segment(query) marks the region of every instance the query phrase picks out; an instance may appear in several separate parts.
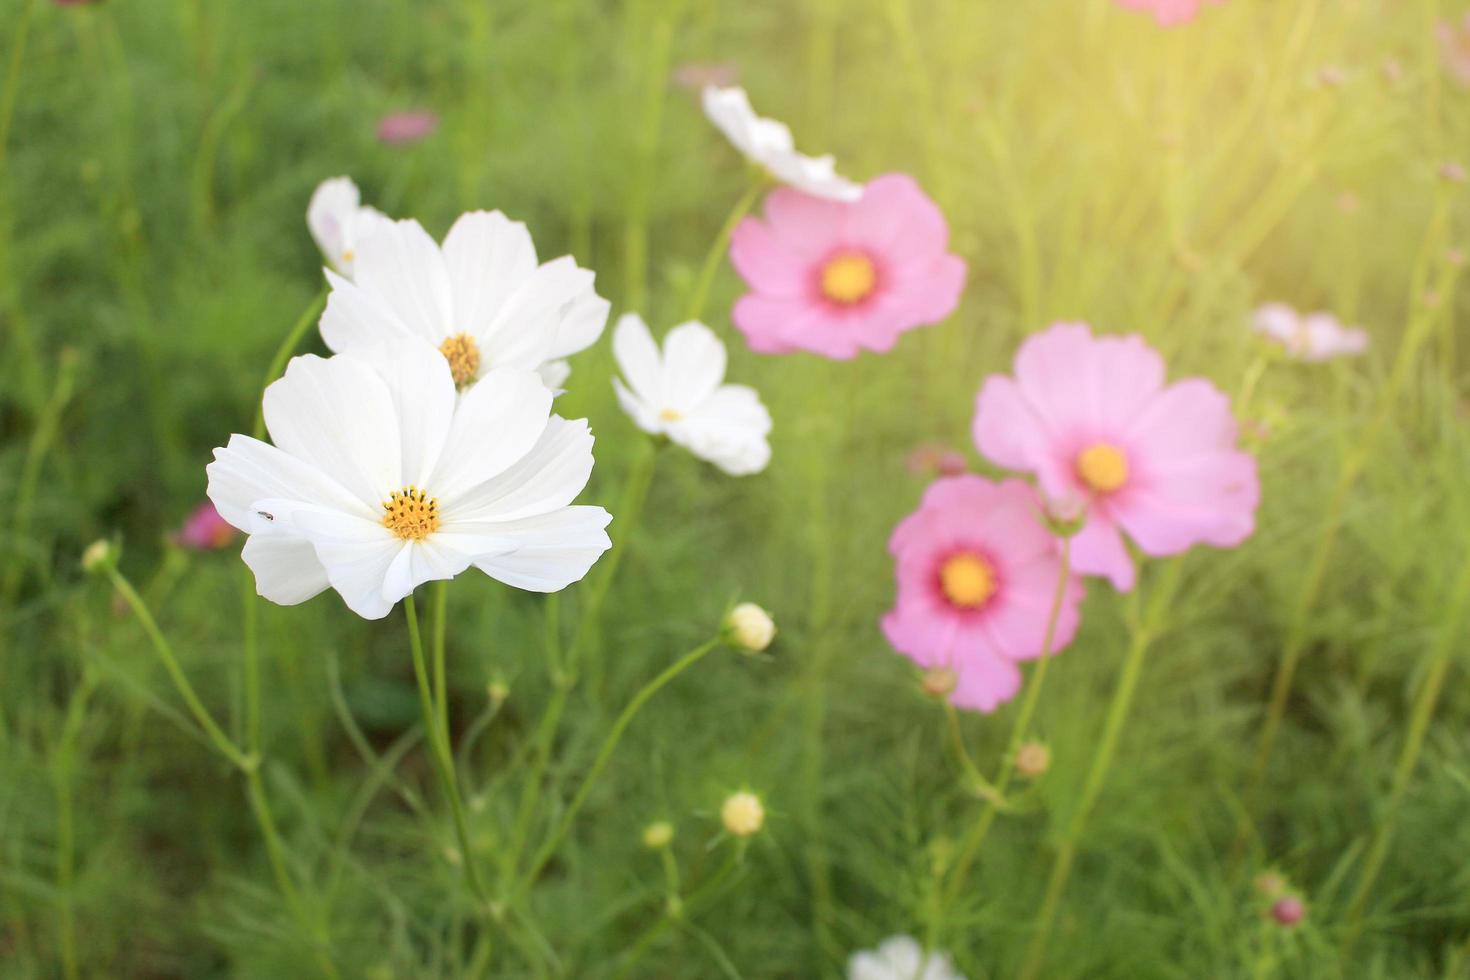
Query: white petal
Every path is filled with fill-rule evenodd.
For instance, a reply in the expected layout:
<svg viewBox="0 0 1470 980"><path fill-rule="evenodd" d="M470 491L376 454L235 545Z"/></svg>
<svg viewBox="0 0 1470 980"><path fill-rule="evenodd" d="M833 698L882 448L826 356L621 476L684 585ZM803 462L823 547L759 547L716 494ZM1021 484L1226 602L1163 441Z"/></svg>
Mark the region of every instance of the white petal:
<svg viewBox="0 0 1470 980"><path fill-rule="evenodd" d="M693 411L714 392L724 378L727 357L725 347L709 328L699 322L688 322L670 330L663 343L663 389L669 406L682 413Z"/></svg>
<svg viewBox="0 0 1470 980"><path fill-rule="evenodd" d="M650 404L628 389L619 378L613 377L612 382L618 402L625 412L640 429L651 434L662 434L665 428L663 420L659 416L660 409Z"/></svg>
<svg viewBox="0 0 1470 980"><path fill-rule="evenodd" d="M451 579L470 566L473 555L463 554L440 541L441 535L436 534L419 541L409 542L397 555L387 570L382 587L383 598L392 605L411 594L417 586L430 581Z"/></svg>
<svg viewBox="0 0 1470 980"><path fill-rule="evenodd" d="M387 384L398 421L402 482L423 489L432 474L450 430L456 407L457 393L447 360L439 351L423 341L405 336L393 343L370 346L353 352L351 356L370 365Z"/></svg>
<svg viewBox="0 0 1470 980"><path fill-rule="evenodd" d="M206 469L208 480L207 494L223 518L233 526L243 531L254 531L258 523L254 505L263 498L287 498L345 510L365 517L371 515L371 509L344 487L315 467L276 447L243 435L232 435L226 448L215 449L214 460Z"/></svg>
<svg viewBox="0 0 1470 980"><path fill-rule="evenodd" d="M578 268L570 257L562 257L540 266L510 297L478 338L482 359L482 371L498 367L515 367L532 370L557 356L557 339L564 318L592 287L593 276L590 271Z"/></svg>
<svg viewBox="0 0 1470 980"><path fill-rule="evenodd" d="M383 303L408 330L437 346L447 337L465 331L452 320L451 291L444 260L436 243L415 220L401 220L379 229L361 243L355 259L354 282Z"/></svg>
<svg viewBox="0 0 1470 980"><path fill-rule="evenodd" d="M692 414L669 427L669 435L672 440L733 476L749 475L763 470L770 461L770 449L767 437L772 425L769 413L753 389L738 385L727 385L721 387Z"/></svg>
<svg viewBox="0 0 1470 980"><path fill-rule="evenodd" d="M490 372L459 398L454 417L435 472L425 484L438 499L443 513L451 513L458 498L506 470L532 450L549 423L552 394L535 372L527 370L498 369Z"/></svg>
<svg viewBox="0 0 1470 980"><path fill-rule="evenodd" d="M663 407L665 402L663 379L662 357L648 327L641 317L634 312L621 316L614 330L613 345L615 359L627 383L638 397L648 403Z"/></svg>
<svg viewBox="0 0 1470 980"><path fill-rule="evenodd" d="M277 447L312 465L348 489L369 508L380 505L392 491L403 487L400 461L398 424L389 388L373 369L358 360L342 357L327 359L306 355L292 359L283 377L266 388L263 405L266 424Z"/></svg>
<svg viewBox="0 0 1470 980"><path fill-rule="evenodd" d="M490 325L507 301L537 270L537 258L533 242L525 224L511 220L499 211L462 214L444 240L443 253L453 299L454 333L467 333L477 338L487 333Z"/></svg>
<svg viewBox="0 0 1470 980"><path fill-rule="evenodd" d="M314 240L328 262L338 268L346 244L347 228L360 203L360 193L354 182L348 177L336 177L324 181L315 189L307 209L307 223Z"/></svg>
<svg viewBox="0 0 1470 980"><path fill-rule="evenodd" d="M570 364L565 360L552 360L544 363L537 368L537 372L548 388L552 390L554 395L564 394L564 386L571 373Z"/></svg>
<svg viewBox="0 0 1470 980"><path fill-rule="evenodd" d="M589 281L588 288L564 311L549 357L564 358L588 348L597 341L605 328L611 307L610 302L597 294Z"/></svg>
<svg viewBox="0 0 1470 980"><path fill-rule="evenodd" d="M505 521L540 515L568 506L586 486L593 466L593 439L586 420L568 420L552 415L539 440L530 452L503 473L454 500L452 508L444 515L444 528L449 531L457 522Z"/></svg>
<svg viewBox="0 0 1470 980"><path fill-rule="evenodd" d="M254 574L258 594L269 601L282 605L295 605L313 597L330 586L326 571L309 542L298 537L257 535L247 538L242 553L243 560Z"/></svg>
<svg viewBox="0 0 1470 980"><path fill-rule="evenodd" d="M476 566L493 578L517 588L540 592L558 591L584 577L592 565L611 545L605 529L612 516L600 507L576 506L538 517L496 525L502 533L513 535L521 542L516 551L503 556L476 561Z"/></svg>
<svg viewBox="0 0 1470 980"><path fill-rule="evenodd" d="M379 522L318 508L298 508L284 519L291 521L291 527L311 542L332 586L352 611L367 619L380 619L387 615L397 600L388 598L385 589L390 568L408 544Z"/></svg>
<svg viewBox="0 0 1470 980"><path fill-rule="evenodd" d="M388 305L378 298L329 270L325 273L331 289L319 326L324 341L331 350L340 353L375 344L390 343L407 336L416 336L407 329Z"/></svg>

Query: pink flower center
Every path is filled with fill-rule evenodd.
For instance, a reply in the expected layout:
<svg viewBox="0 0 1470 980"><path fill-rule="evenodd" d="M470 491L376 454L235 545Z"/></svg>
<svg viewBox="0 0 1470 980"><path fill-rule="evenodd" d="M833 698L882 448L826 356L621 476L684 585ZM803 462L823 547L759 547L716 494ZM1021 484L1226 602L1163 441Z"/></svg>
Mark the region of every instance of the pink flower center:
<svg viewBox="0 0 1470 980"><path fill-rule="evenodd" d="M1113 492L1124 486L1128 479L1129 471L1126 455L1117 446L1104 442L1099 442L1088 447L1076 456L1075 467L1077 475L1082 482L1096 493L1104 494Z"/></svg>
<svg viewBox="0 0 1470 980"><path fill-rule="evenodd" d="M876 269L873 262L866 254L856 251L838 252L823 265L820 275L820 288L823 295L831 302L842 305L853 305L867 298L874 290L877 278Z"/></svg>
<svg viewBox="0 0 1470 980"><path fill-rule="evenodd" d="M997 590L997 579L993 568L987 560L973 553L965 552L950 556L941 566L939 576L941 590L948 601L958 609L972 610L980 608L992 598Z"/></svg>

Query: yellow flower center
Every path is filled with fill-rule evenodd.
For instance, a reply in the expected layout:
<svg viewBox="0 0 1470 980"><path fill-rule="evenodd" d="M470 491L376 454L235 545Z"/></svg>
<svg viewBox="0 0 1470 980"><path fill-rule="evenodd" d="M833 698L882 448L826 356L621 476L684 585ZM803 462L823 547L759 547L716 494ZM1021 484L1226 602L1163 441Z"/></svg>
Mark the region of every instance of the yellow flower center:
<svg viewBox="0 0 1470 980"><path fill-rule="evenodd" d="M385 514L382 523L400 539L418 541L439 529L439 519L436 499L429 497L425 491L410 486L391 494L390 499L383 504Z"/></svg>
<svg viewBox="0 0 1470 980"><path fill-rule="evenodd" d="M1086 485L1097 493L1109 493L1117 490L1125 484L1129 474L1127 458L1119 448L1108 443L1097 443L1088 447L1077 456L1075 464L1077 474Z"/></svg>
<svg viewBox="0 0 1470 980"><path fill-rule="evenodd" d="M467 334L460 334L448 338L438 348L448 361L453 379L457 386L462 387L474 380L478 373L480 365L480 353L475 339Z"/></svg>
<svg viewBox="0 0 1470 980"><path fill-rule="evenodd" d="M940 584L945 597L956 607L964 609L977 609L986 603L996 592L997 584L993 567L981 557L970 553L962 553L947 559L940 570Z"/></svg>
<svg viewBox="0 0 1470 980"><path fill-rule="evenodd" d="M669 422L675 422L679 421L683 418L683 414L675 408L667 407L660 411L659 417L662 421Z"/></svg>
<svg viewBox="0 0 1470 980"><path fill-rule="evenodd" d="M350 264L354 262L355 258L355 251L349 248L342 252L342 262L346 264Z"/></svg>
<svg viewBox="0 0 1470 980"><path fill-rule="evenodd" d="M825 297L835 303L846 305L858 303L870 295L876 283L876 272L873 262L865 255L859 252L845 252L835 256L824 265L821 272L821 290Z"/></svg>

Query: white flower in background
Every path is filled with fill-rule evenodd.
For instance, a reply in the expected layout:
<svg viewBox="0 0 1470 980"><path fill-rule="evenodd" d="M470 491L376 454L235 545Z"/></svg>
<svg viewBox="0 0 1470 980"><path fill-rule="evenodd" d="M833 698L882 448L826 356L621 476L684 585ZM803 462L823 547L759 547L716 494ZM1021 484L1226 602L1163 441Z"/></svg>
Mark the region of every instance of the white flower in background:
<svg viewBox="0 0 1470 980"><path fill-rule="evenodd" d="M906 934L888 938L874 951L864 951L853 955L848 962L847 980L965 980L957 971L948 955L938 951L930 952L927 956L918 941Z"/></svg>
<svg viewBox="0 0 1470 980"><path fill-rule="evenodd" d="M446 357L455 383L463 389L499 367L545 372L557 386L570 370L558 361L595 343L606 325L610 304L594 292L594 275L567 255L540 265L528 228L498 211L462 214L448 233L441 248L415 220L397 221L360 243L352 281L327 273L332 289L320 325L324 341L334 352L347 353L409 335L428 341Z"/></svg>
<svg viewBox="0 0 1470 980"><path fill-rule="evenodd" d="M444 358L424 343L407 339L352 355L296 357L264 394L264 417L274 445L236 434L208 467L208 495L226 521L250 535L242 552L262 596L285 606L302 602L333 587L353 611L368 619L381 618L423 582L452 578L472 565L514 588L553 592L581 579L610 544L605 528L611 517L602 507L570 505L591 476L593 439L585 420L569 421L551 414L552 394L533 371L495 368L474 388L459 396Z"/></svg>
<svg viewBox="0 0 1470 980"><path fill-rule="evenodd" d="M755 390L747 386L722 384L726 367L726 348L709 328L698 322L688 322L669 330L661 352L644 321L636 314L625 314L614 329L613 352L627 384L614 377L613 384L621 407L645 433L664 436L734 477L764 470L771 456L767 438L773 422Z"/></svg>
<svg viewBox="0 0 1470 980"><path fill-rule="evenodd" d="M307 212L307 226L329 266L348 278L352 278L358 246L374 231L391 224L391 219L378 210L361 204L360 190L349 177L335 177L322 182L313 193Z"/></svg>
<svg viewBox="0 0 1470 980"><path fill-rule="evenodd" d="M1322 312L1303 315L1285 304L1273 303L1262 306L1253 314L1252 325L1256 331L1280 343L1292 358L1309 362L1320 362L1340 357L1357 355L1366 351L1369 342L1368 335L1361 329L1344 327L1335 316Z"/></svg>
<svg viewBox="0 0 1470 980"><path fill-rule="evenodd" d="M703 106L706 116L745 157L764 168L777 180L810 195L845 202L857 201L862 195L863 186L836 174L833 156L808 157L795 151L792 133L785 124L755 114L744 88L710 86L703 90Z"/></svg>

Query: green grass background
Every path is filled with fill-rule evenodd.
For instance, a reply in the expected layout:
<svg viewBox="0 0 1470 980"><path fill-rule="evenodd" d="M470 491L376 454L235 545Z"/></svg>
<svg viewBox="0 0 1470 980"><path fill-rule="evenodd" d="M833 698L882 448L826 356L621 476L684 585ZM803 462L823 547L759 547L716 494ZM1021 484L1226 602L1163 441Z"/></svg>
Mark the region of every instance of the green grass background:
<svg viewBox="0 0 1470 980"><path fill-rule="evenodd" d="M1470 95L1441 69L1433 24L1462 10L1455 0L1232 0L1173 32L1104 0L427 0L114 0L94 8L0 1L0 487L0 977L316 977L323 953L342 977L462 977L477 928L421 741L403 617L363 623L329 593L301 607L263 609L265 780L310 914L292 915L276 890L237 775L195 737L137 622L77 562L86 543L110 535L215 715L241 726L241 567L235 552L188 556L163 540L202 496L210 450L250 424L270 356L320 286L319 260L302 221L310 190L325 176L352 174L375 205L442 234L461 210L496 207L529 224L544 258L570 251L598 273L599 291L662 329L682 318L697 268L746 179L739 161L669 74L687 62L734 62L759 109L791 122L803 149L834 152L851 176L912 171L944 207L971 279L953 318L849 364L749 354L727 320L739 282L722 270L706 318L732 342L731 378L759 386L776 419L769 471L736 481L668 450L608 603L597 649L572 691L531 830L547 833L631 693L710 631L732 597L767 604L782 630L769 658L716 653L658 695L634 723L553 865L506 917L487 976L824 978L888 934L924 931L936 864L980 812L945 741L944 718L876 628L893 590L886 535L923 491L903 459L920 442L964 449L979 381L1006 368L1021 338L1059 317L1142 334L1168 354L1172 376L1201 373L1235 394L1264 353L1244 319L1263 300L1331 309L1373 335L1367 358L1328 366L1269 363L1247 405L1265 487L1258 534L1238 551L1190 553L1065 897L1044 975L1057 978L1459 977L1470 926L1470 708L1451 586L1470 540L1463 311L1448 250L1470 244L1470 199L1439 168L1470 156ZM1054 768L995 829L939 939L971 979L1014 975L1059 835L1074 809L1127 643L1120 598L1093 582L1078 638L1053 666L1036 727L1053 748ZM467 574L451 592L451 706L476 837L512 825L526 777L520 759L554 691L545 663L545 600ZM1242 862L1230 854L1268 689L1345 461L1360 450L1282 733ZM1345 911L1437 642L1455 657L1353 950ZM641 437L613 403L607 342L578 357L561 412L592 419L599 463L584 499L613 509ZM655 818L676 824L672 854L690 891L738 857L722 889L666 921L664 867L639 834ZM1308 920L1291 934L1268 925L1249 878L1272 864L1307 897ZM764 795L769 824L743 851L719 836L719 801L746 786ZM381 113L421 105L443 117L429 140L396 148L373 137ZM963 720L970 751L988 772L1002 753L1015 707ZM576 587L560 601L564 634L576 624ZM477 855L494 881L501 855Z"/></svg>

